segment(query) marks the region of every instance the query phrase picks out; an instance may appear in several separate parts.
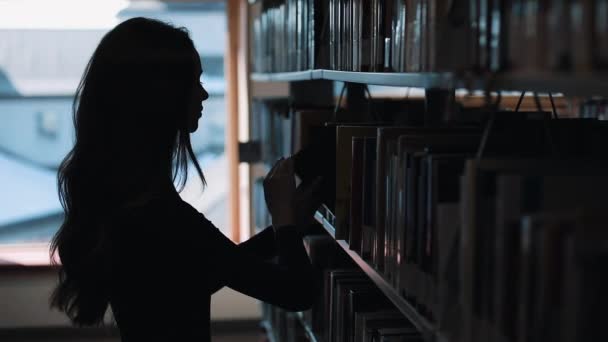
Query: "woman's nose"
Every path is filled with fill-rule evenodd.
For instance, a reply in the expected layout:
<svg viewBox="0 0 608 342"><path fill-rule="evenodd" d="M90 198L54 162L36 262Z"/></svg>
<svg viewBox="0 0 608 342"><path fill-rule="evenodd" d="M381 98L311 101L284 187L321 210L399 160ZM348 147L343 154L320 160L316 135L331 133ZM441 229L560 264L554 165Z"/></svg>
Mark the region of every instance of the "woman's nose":
<svg viewBox="0 0 608 342"><path fill-rule="evenodd" d="M203 88L202 89L202 101L204 101L208 99L209 97L209 95L207 91Z"/></svg>

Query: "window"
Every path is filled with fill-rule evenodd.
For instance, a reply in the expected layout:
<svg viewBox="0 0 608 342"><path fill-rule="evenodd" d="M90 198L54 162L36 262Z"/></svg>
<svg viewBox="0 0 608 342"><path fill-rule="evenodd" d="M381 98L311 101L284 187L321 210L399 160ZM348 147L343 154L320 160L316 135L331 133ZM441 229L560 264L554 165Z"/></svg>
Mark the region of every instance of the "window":
<svg viewBox="0 0 608 342"><path fill-rule="evenodd" d="M58 164L73 145L72 104L74 93L87 62L102 36L119 22L137 16L156 18L188 29L201 58L204 71L202 81L210 94L197 132L192 135L193 148L209 182L205 191L201 193L198 180L192 176L181 196L221 228L228 229L228 212L226 199L228 195L227 164L224 151L226 117L224 66L226 31L226 16L224 3L165 3L154 1L129 2L117 0L97 2L28 0L8 0L0 3L0 190L0 246L10 244L41 244L45 248L63 220L62 209L57 198L56 175Z"/></svg>

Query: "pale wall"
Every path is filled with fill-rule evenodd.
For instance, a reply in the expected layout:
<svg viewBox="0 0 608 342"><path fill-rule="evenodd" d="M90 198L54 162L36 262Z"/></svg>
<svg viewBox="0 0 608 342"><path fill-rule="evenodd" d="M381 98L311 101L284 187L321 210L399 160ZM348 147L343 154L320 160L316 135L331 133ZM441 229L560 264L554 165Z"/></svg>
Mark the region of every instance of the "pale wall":
<svg viewBox="0 0 608 342"><path fill-rule="evenodd" d="M50 310L48 304L48 298L56 280L55 271L41 270L11 271L6 270L0 270L0 329L9 328L52 327L67 326L70 322L59 312ZM234 320L258 319L260 315L260 306L258 301L226 288L212 296L211 315L212 320Z"/></svg>

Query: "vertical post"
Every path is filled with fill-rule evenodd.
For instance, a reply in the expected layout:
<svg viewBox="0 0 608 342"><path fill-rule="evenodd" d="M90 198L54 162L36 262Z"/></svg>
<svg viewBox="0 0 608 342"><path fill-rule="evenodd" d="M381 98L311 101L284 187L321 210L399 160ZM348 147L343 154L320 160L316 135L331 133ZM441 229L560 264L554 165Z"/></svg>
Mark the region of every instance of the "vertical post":
<svg viewBox="0 0 608 342"><path fill-rule="evenodd" d="M250 117L251 107L250 80L249 76L250 74L251 57L250 48L250 28L252 27L251 18L251 7L247 1L241 0L239 8L240 12L239 48L238 63L239 70L238 75L239 85L239 122L238 126L239 133L238 138L238 142L249 141L250 133ZM238 187L239 191L238 195L239 205L239 240L243 241L254 235L252 228L251 222L253 222L251 202L252 186L251 168L250 164L242 163L238 165L239 178Z"/></svg>
<svg viewBox="0 0 608 342"><path fill-rule="evenodd" d="M345 83L346 87L346 93L347 105L350 111L360 111L364 108L366 108L367 104L365 90L366 85L358 83Z"/></svg>
<svg viewBox="0 0 608 342"><path fill-rule="evenodd" d="M227 114L226 129L226 155L229 175L228 180L229 189L228 196L229 222L231 234L231 239L235 242L240 242L240 222L239 218L240 210L239 175L238 140L238 113L239 95L238 78L239 34L241 25L240 10L241 0L227 0L227 26L228 37L227 41L226 62L225 66L227 86L226 93Z"/></svg>

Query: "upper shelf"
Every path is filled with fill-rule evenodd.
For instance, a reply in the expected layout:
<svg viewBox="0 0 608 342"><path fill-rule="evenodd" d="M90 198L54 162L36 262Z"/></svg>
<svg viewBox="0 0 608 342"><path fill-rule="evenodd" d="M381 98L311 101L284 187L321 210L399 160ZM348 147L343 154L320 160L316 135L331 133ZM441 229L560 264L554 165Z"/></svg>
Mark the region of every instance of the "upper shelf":
<svg viewBox="0 0 608 342"><path fill-rule="evenodd" d="M531 91L545 93L562 93L573 96L608 96L608 73L604 72L586 73L542 72L522 72L490 74L486 76L458 76L453 73L405 73L361 72L339 71L319 69L305 71L274 73L251 73L251 79L255 82L284 82L318 80L327 80L369 84L375 85L424 88L438 88L442 89L465 88L473 90Z"/></svg>
<svg viewBox="0 0 608 342"><path fill-rule="evenodd" d="M449 73L394 73L372 72L357 72L316 69L315 70L275 73L253 73L250 78L256 82L283 82L296 81L319 80L327 80L370 84L374 85L401 86L425 88L454 88L453 82L455 78Z"/></svg>

